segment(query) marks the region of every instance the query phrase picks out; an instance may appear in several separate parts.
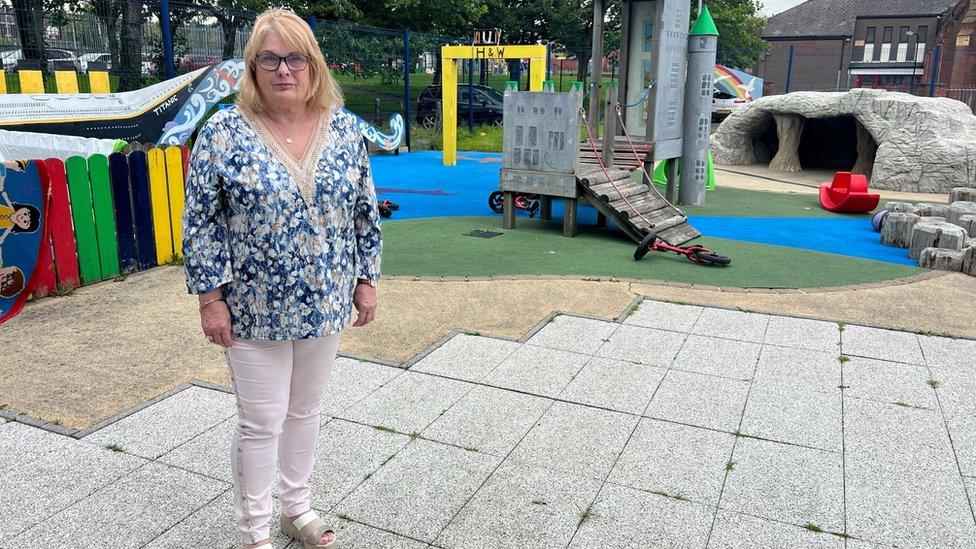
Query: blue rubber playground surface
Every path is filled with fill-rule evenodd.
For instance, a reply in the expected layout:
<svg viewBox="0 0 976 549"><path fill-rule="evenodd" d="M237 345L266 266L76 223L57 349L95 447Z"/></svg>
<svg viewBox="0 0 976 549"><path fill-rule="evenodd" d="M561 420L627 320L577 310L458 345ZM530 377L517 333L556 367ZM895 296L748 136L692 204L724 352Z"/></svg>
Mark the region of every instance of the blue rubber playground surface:
<svg viewBox="0 0 976 549"><path fill-rule="evenodd" d="M425 151L404 154L371 157L374 179L379 199L388 199L401 205L391 220L436 217L501 216L491 211L487 202L489 194L498 189L501 155L496 153L459 152L456 167L443 167L441 151ZM870 219L866 217L770 218L691 216L688 220L706 236L789 247L907 265L917 265L916 261L909 259L906 250L881 245L879 235L872 230ZM578 217L580 224L596 224L596 209L589 207L580 207ZM553 219L562 220L562 203L557 199L553 204ZM525 212L519 211L517 215L528 216Z"/></svg>

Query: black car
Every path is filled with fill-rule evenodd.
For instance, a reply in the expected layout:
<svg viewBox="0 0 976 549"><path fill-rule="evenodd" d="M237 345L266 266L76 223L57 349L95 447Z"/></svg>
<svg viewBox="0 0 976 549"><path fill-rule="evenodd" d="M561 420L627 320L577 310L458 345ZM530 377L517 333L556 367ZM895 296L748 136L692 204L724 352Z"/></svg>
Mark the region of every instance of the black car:
<svg viewBox="0 0 976 549"><path fill-rule="evenodd" d="M494 88L478 85L474 85L473 90L473 112L475 124L489 124L501 126L503 117L503 94ZM435 124L438 116L437 109L438 103L441 99L441 86L437 85L428 87L422 91L418 99L416 121L426 127L431 129ZM458 96L457 115L459 125L467 122L469 98L469 89L468 84L458 84Z"/></svg>

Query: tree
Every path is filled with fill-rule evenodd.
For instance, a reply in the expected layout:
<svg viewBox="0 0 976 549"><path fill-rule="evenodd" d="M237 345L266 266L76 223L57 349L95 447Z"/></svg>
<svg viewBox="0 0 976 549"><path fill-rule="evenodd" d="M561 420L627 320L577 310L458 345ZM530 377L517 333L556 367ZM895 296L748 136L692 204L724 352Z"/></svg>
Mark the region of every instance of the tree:
<svg viewBox="0 0 976 549"><path fill-rule="evenodd" d="M141 85L141 78L142 26L144 7L141 0L125 0L120 37L120 42L125 45L119 56L119 91L127 91L139 89Z"/></svg>
<svg viewBox="0 0 976 549"><path fill-rule="evenodd" d="M757 0L709 0L707 4L720 35L717 48L717 63L733 68L744 70L754 68L768 48L767 44L762 40L761 35L767 20L758 14L763 5ZM697 1L692 2L693 18L697 17Z"/></svg>
<svg viewBox="0 0 976 549"><path fill-rule="evenodd" d="M42 68L45 64L45 58L43 49L44 45L43 0L12 0L21 47L23 59L36 59L40 61Z"/></svg>

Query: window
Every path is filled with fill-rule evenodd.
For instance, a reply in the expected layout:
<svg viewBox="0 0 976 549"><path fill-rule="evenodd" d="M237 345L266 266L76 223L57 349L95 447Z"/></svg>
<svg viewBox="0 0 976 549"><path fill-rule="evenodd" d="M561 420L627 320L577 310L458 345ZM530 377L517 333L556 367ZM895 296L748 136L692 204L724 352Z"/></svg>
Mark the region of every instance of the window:
<svg viewBox="0 0 976 549"><path fill-rule="evenodd" d="M864 48L863 62L868 62L873 61L874 55L874 49L875 43L865 43Z"/></svg>
<svg viewBox="0 0 976 549"><path fill-rule="evenodd" d="M677 119L677 101L673 99L668 101L667 110L667 127L675 127Z"/></svg>
<svg viewBox="0 0 976 549"><path fill-rule="evenodd" d="M883 30L883 36L882 43L891 43L893 31L893 27L889 26L885 26Z"/></svg>
<svg viewBox="0 0 976 549"><path fill-rule="evenodd" d="M679 76L680 67L678 62L674 61L671 65L670 72L670 76L669 87L672 89L676 89L677 87Z"/></svg>
<svg viewBox="0 0 976 549"><path fill-rule="evenodd" d="M866 30L865 40L865 44L874 44L876 41L876 27L868 27Z"/></svg>
<svg viewBox="0 0 976 549"><path fill-rule="evenodd" d="M701 97L707 97L711 94L712 82L711 83L712 74L707 73L701 75L700 94Z"/></svg>
<svg viewBox="0 0 976 549"><path fill-rule="evenodd" d="M915 62L923 62L924 60L927 36L927 26L920 26L917 30L917 43L915 53Z"/></svg>
<svg viewBox="0 0 976 549"><path fill-rule="evenodd" d="M697 183L702 183L706 181L707 177L707 162L696 158L694 169L694 178Z"/></svg>
<svg viewBox="0 0 976 549"><path fill-rule="evenodd" d="M708 117L700 116L698 122L697 139L703 141L708 139L709 135L710 125L710 121Z"/></svg>
<svg viewBox="0 0 976 549"><path fill-rule="evenodd" d="M897 46L897 50L896 61L903 62L907 60L909 33L909 26L901 26L899 32L899 42Z"/></svg>
<svg viewBox="0 0 976 549"><path fill-rule="evenodd" d="M881 50L880 61L883 62L891 61L891 43L883 43L881 46Z"/></svg>

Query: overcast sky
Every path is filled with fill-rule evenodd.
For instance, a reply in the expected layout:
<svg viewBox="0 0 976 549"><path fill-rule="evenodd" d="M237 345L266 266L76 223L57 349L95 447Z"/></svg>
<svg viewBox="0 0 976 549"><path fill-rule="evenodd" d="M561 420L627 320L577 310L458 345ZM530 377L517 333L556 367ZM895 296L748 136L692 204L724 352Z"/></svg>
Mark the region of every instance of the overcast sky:
<svg viewBox="0 0 976 549"><path fill-rule="evenodd" d="M804 2L806 0L762 0L763 6L762 14L769 16L779 13Z"/></svg>

